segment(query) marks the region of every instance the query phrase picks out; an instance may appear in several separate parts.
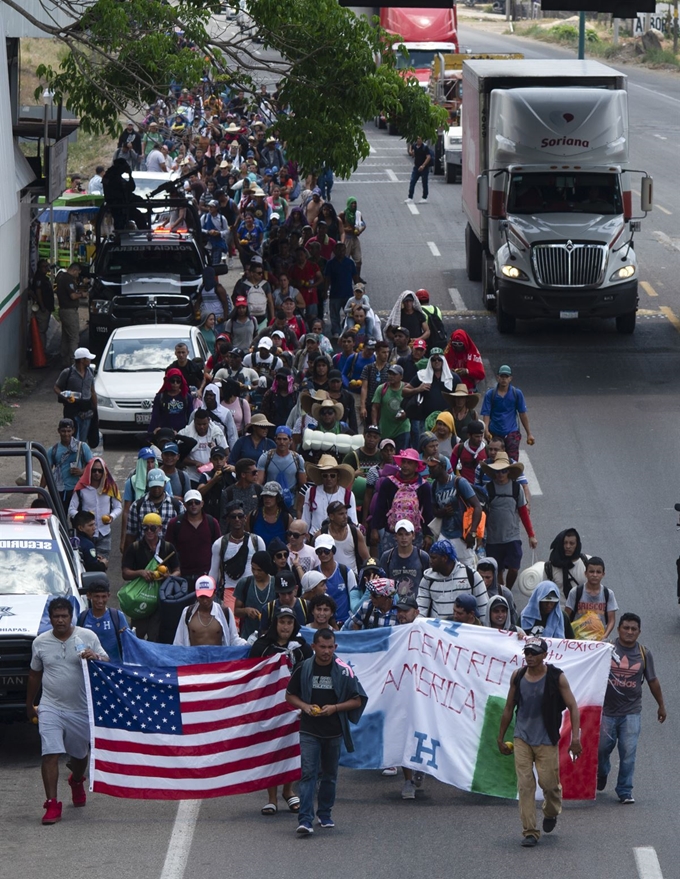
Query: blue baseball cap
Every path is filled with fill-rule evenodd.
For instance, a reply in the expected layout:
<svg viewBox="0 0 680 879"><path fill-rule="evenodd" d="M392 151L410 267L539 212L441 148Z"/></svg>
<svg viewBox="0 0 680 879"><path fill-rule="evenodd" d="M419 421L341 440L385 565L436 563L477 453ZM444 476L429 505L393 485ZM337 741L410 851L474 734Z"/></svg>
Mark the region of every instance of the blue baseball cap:
<svg viewBox="0 0 680 879"><path fill-rule="evenodd" d="M144 459L148 460L151 459L155 459L156 456L154 450L150 447L143 447L138 453L138 459Z"/></svg>
<svg viewBox="0 0 680 879"><path fill-rule="evenodd" d="M474 612L476 616L479 616L477 602L474 596L470 594L464 593L459 595L455 598L454 605L457 605L469 613Z"/></svg>
<svg viewBox="0 0 680 879"><path fill-rule="evenodd" d="M179 449L178 445L174 442L169 442L162 448L163 453L170 452L170 453L179 454Z"/></svg>

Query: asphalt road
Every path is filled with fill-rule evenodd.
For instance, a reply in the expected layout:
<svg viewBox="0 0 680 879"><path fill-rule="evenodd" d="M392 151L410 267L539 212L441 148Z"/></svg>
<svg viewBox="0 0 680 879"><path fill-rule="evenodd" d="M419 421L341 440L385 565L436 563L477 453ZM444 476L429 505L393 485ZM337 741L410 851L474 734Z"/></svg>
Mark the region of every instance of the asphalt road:
<svg viewBox="0 0 680 879"><path fill-rule="evenodd" d="M630 79L633 160L655 175L658 202L671 213L655 210L638 237L641 276L658 296L644 294L643 313L634 337L618 336L611 323L524 323L515 337L499 337L492 318L480 312L481 288L465 279L460 189L433 178L429 203L413 214L403 203L410 169L403 142L375 129L366 129L374 151L348 183L337 183L332 196L337 209L350 194L357 197L369 227L363 237L365 277L374 307L386 312L402 289L428 287L435 302L446 310L448 327L462 326L474 337L488 365L512 364L516 384L526 392L535 444L529 456L540 489L531 508L543 559L555 534L569 525L580 529L585 551L605 557L607 586L616 593L620 608L642 614L644 645L653 650L670 717L664 726L657 724L651 694L644 692L643 732L638 753L634 807L621 807L611 791L600 794L596 803L568 804L554 834L530 852L520 848L517 807L514 803L465 794L428 779L416 802L400 800L400 779L382 778L378 772L341 772L334 830L303 841L294 837L295 818L283 813L269 820L260 816L263 794L204 802L199 806L124 801L93 795L84 811L66 807L63 823L50 829L40 827L42 794L37 731L23 724L0 729L0 813L4 835L0 877L52 875L56 879L80 879L114 871L120 877L238 876L247 879L273 874L286 879L322 874L329 879L421 873L440 879L452 874L480 879L523 875L658 879L659 874L636 871L634 848L654 847L665 879L677 875L677 777L674 742L678 739L679 682L674 677L680 631L675 593L676 521L678 438L678 330L670 317L680 313L675 281L680 273L680 254L658 234L673 238L678 204L674 136L679 126L680 79L625 67ZM56 418L50 378L18 413L16 422L4 435L51 441ZM527 55L561 58L565 53L536 43L482 34L463 26L462 43L476 49L515 50L520 44ZM129 444L107 449L106 456L121 480L131 467L135 452Z"/></svg>

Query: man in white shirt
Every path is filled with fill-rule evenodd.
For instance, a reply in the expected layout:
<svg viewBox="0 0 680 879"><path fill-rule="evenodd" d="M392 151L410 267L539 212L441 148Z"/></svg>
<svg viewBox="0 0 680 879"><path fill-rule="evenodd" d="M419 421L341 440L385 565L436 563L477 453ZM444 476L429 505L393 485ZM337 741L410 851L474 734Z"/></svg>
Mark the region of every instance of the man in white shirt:
<svg viewBox="0 0 680 879"><path fill-rule="evenodd" d="M162 151L156 147L154 147L147 156L146 159L147 171L152 173L165 172L169 170L167 166L165 157Z"/></svg>
<svg viewBox="0 0 680 879"><path fill-rule="evenodd" d="M197 488L200 477L199 467L210 463L211 450L216 446L224 448L227 444L225 433L222 427L216 422L210 419L207 409L200 409L195 411L193 421L185 428L180 431L179 435L186 436L196 440L196 444L191 450L188 457L184 459L183 468L191 480L191 488Z"/></svg>
<svg viewBox="0 0 680 879"><path fill-rule="evenodd" d="M358 526L356 503L351 487L354 479L354 470L347 464L338 464L332 455L321 455L318 464L306 464L309 487L304 500L301 518L306 522L312 535L316 536L327 517L328 506L334 501L339 501L346 506L349 519Z"/></svg>
<svg viewBox="0 0 680 879"><path fill-rule="evenodd" d="M95 173L88 183L88 194L97 195L103 195L103 175L105 171L105 167L102 165L98 165L95 170Z"/></svg>

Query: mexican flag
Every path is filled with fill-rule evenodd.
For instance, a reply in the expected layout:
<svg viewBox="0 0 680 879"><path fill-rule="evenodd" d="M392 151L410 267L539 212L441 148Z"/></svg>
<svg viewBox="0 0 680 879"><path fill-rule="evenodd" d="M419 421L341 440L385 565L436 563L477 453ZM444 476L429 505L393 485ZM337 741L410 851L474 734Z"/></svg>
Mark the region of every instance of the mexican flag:
<svg viewBox="0 0 680 879"><path fill-rule="evenodd" d="M370 698L360 723L351 728L356 751L343 754L342 765L362 769L402 766L425 773L466 791L516 799L517 791L513 757L500 754L496 741L512 673L523 664L522 641L513 633L445 621L418 619L413 624L367 631L336 633L337 657L354 671ZM597 756L601 711L610 667L611 645L602 642L547 639L550 648L546 661L564 671L579 706L583 755L573 762L568 752L571 734L568 711L564 714L559 748L561 779L564 799L595 799ZM310 642L313 631L302 630ZM505 740L513 739L511 726Z"/></svg>

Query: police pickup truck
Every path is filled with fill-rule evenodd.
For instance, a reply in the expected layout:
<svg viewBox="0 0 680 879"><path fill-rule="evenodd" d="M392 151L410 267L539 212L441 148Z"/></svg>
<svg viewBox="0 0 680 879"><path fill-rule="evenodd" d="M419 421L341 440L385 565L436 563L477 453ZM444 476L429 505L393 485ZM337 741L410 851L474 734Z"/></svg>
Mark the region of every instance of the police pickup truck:
<svg viewBox="0 0 680 879"><path fill-rule="evenodd" d="M0 510L0 721L10 721L25 718L26 689L33 639L50 628L48 609L50 601L56 597L67 597L74 606L74 619L87 605L81 593L91 575L84 572L78 551L73 547L68 531L68 522L48 464L44 448L37 443L3 442L0 446L0 462L8 457L24 461L26 486L0 486L0 494L9 496L16 505ZM33 472L42 470L46 485L45 489L33 486ZM32 501L35 506L22 506Z"/></svg>

